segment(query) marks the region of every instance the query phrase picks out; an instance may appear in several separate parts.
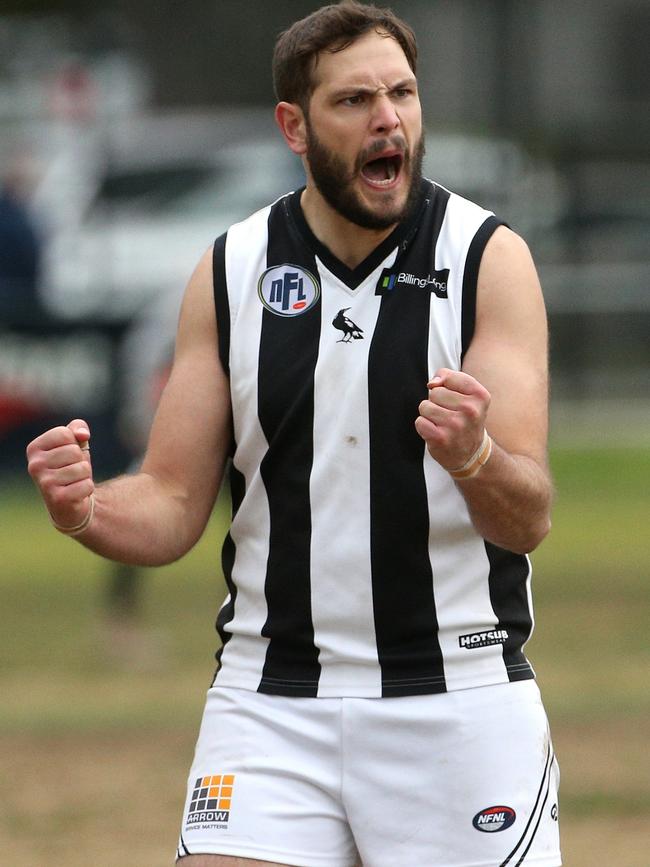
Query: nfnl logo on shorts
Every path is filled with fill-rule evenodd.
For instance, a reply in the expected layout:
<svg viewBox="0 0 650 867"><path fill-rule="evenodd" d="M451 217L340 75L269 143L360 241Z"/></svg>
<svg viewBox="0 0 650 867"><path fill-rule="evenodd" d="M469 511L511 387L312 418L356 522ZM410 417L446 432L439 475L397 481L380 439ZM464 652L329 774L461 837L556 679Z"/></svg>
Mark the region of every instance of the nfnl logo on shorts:
<svg viewBox="0 0 650 867"><path fill-rule="evenodd" d="M317 303L320 293L320 288L318 282L313 275L301 267L287 264L267 269L260 278L258 284L258 294L265 308L277 315L285 317L297 316L304 313Z"/></svg>
<svg viewBox="0 0 650 867"><path fill-rule="evenodd" d="M513 825L516 819L516 813L512 808L505 806L494 806L485 809L478 813L473 819L472 823L475 829L484 832L497 832L505 830Z"/></svg>
<svg viewBox="0 0 650 867"><path fill-rule="evenodd" d="M232 796L235 778L231 773L227 775L214 775L201 777L196 780L190 803L187 820L186 827L197 824L224 825L229 821Z"/></svg>

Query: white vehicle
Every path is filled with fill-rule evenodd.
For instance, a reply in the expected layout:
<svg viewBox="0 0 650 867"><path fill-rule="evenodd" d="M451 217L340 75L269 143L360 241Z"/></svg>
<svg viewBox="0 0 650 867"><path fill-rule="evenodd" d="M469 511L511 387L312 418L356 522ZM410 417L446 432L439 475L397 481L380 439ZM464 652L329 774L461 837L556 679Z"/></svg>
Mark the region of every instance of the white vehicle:
<svg viewBox="0 0 650 867"><path fill-rule="evenodd" d="M43 301L52 313L64 319L129 319L155 296L181 293L202 253L228 226L305 182L300 160L287 149L278 132L255 111L221 117L201 118L180 116L132 120L120 130L108 131L104 139L95 132L93 154L81 159L76 171L77 185L76 210L61 212L59 220L53 208L49 220L50 237L44 253ZM66 186L60 182L64 200Z"/></svg>

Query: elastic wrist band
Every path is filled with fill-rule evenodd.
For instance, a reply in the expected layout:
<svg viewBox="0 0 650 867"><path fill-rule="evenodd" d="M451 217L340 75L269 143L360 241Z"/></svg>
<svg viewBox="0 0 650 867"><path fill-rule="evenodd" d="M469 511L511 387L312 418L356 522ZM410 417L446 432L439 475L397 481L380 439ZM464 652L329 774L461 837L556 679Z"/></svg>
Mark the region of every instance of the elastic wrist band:
<svg viewBox="0 0 650 867"><path fill-rule="evenodd" d="M450 475L456 480L463 480L471 478L477 474L487 462L491 456L493 443L491 438L488 434L486 429L484 429L483 439L480 446L472 456L460 467L455 469L449 470Z"/></svg>
<svg viewBox="0 0 650 867"><path fill-rule="evenodd" d="M94 514L95 501L94 492L90 496L90 507L88 512L84 519L77 525L72 527L64 527L56 523L50 513L50 519L53 526L62 534L74 537L80 534L86 530L92 521Z"/></svg>

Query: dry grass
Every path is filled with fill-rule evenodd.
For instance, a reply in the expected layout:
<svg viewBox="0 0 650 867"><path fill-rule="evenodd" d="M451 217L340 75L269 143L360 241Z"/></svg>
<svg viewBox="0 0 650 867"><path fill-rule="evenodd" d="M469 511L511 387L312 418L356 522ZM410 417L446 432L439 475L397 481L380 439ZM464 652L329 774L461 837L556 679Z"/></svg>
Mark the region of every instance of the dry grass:
<svg viewBox="0 0 650 867"><path fill-rule="evenodd" d="M7 736L0 739L0 760L4 769L0 790L3 805L0 844L3 863L28 867L139 867L168 867L173 864L184 794L184 781L191 756L193 736L189 732L141 732L128 734L62 735L49 737Z"/></svg>

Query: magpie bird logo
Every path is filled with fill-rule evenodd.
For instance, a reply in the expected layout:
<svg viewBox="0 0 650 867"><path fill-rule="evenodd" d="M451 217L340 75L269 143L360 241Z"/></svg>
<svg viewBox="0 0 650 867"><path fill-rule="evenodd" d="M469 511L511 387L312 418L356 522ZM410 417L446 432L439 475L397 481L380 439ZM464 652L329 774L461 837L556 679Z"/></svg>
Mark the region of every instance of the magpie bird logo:
<svg viewBox="0 0 650 867"><path fill-rule="evenodd" d="M338 311L336 316L332 321L333 326L338 330L343 331L343 337L336 342L351 342L351 340L363 339L363 330L358 326L348 317L344 314L351 308L344 308Z"/></svg>

